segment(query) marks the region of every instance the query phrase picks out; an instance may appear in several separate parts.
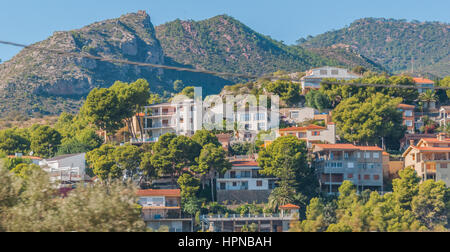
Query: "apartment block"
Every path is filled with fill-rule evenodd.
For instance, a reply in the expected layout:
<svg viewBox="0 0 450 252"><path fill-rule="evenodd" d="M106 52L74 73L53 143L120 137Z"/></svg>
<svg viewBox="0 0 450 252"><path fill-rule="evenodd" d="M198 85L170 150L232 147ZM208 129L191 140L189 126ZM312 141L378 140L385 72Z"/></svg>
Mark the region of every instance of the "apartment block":
<svg viewBox="0 0 450 252"><path fill-rule="evenodd" d="M322 192L337 193L339 188L344 180L350 180L358 189L358 191L363 191L367 189L381 191L383 187L383 150L375 146L356 146L352 144L313 144L313 151L315 157L314 164L318 173Z"/></svg>

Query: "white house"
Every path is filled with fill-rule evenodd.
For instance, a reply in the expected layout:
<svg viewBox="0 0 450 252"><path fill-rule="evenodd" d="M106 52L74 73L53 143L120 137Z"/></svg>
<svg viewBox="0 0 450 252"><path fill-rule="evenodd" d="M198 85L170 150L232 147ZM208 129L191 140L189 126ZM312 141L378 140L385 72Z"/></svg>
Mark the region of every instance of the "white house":
<svg viewBox="0 0 450 252"><path fill-rule="evenodd" d="M302 89L305 94L308 90L315 89L319 89L321 84L322 80L327 78L331 78L339 80L349 80L361 78L362 76L352 73L349 70L341 68L333 67L326 66L326 67L317 68L309 70L304 77L301 78Z"/></svg>
<svg viewBox="0 0 450 252"><path fill-rule="evenodd" d="M85 172L86 166L86 161L85 157L86 153L81 153L79 154L71 154L59 156L50 159L46 159L39 161L39 165L42 169L50 174L51 181L58 181L71 183L84 181L88 179Z"/></svg>
<svg viewBox="0 0 450 252"><path fill-rule="evenodd" d="M251 202L255 201L262 202L266 201L270 193L275 187L275 183L276 179L274 178L264 176L259 173L260 168L258 164L254 159L248 158L239 159L231 160L232 168L224 174L219 176L217 180L217 197L219 202L226 200L235 200L243 202Z"/></svg>
<svg viewBox="0 0 450 252"><path fill-rule="evenodd" d="M450 106L442 106L439 111L439 117L438 119L440 127L443 127L450 124Z"/></svg>

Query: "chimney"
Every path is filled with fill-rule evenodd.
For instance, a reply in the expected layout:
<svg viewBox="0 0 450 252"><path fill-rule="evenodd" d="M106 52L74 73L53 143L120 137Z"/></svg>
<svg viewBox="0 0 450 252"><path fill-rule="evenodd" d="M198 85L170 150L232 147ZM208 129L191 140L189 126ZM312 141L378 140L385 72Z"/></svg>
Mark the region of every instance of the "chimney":
<svg viewBox="0 0 450 252"><path fill-rule="evenodd" d="M446 133L439 133L437 136L438 140L441 141L445 141L446 137Z"/></svg>

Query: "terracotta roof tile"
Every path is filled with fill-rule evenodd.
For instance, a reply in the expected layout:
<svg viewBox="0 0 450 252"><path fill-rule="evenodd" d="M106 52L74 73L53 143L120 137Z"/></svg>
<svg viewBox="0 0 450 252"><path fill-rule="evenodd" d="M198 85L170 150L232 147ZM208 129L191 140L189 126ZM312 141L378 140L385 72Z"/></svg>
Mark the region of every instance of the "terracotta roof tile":
<svg viewBox="0 0 450 252"><path fill-rule="evenodd" d="M400 104L396 107L400 108L404 108L413 109L416 107L413 105L404 104Z"/></svg>
<svg viewBox="0 0 450 252"><path fill-rule="evenodd" d="M435 83L431 80L424 78L413 78L414 82L417 84L433 84Z"/></svg>
<svg viewBox="0 0 450 252"><path fill-rule="evenodd" d="M146 190L139 190L137 193L138 196L161 196L176 197L180 197L181 195L181 190L179 189L150 189Z"/></svg>
<svg viewBox="0 0 450 252"><path fill-rule="evenodd" d="M26 159L39 160L43 160L43 158L31 156L26 156L18 157L14 155L7 156L10 158L19 158Z"/></svg>
<svg viewBox="0 0 450 252"><path fill-rule="evenodd" d="M352 144L315 144L313 145L323 149L328 149L347 150L353 150L372 151L383 151L382 149L377 146L356 146Z"/></svg>
<svg viewBox="0 0 450 252"><path fill-rule="evenodd" d="M279 130L283 132L290 131L297 131L314 130L325 130L326 128L321 126L315 125L309 125L305 127L293 127L282 129Z"/></svg>
<svg viewBox="0 0 450 252"><path fill-rule="evenodd" d="M300 207L296 205L292 204L287 204L282 206L278 207L281 209L299 209Z"/></svg>
<svg viewBox="0 0 450 252"><path fill-rule="evenodd" d="M258 162L254 160L235 160L230 162L233 164L231 165L237 167L250 166L254 166L252 167L258 166Z"/></svg>

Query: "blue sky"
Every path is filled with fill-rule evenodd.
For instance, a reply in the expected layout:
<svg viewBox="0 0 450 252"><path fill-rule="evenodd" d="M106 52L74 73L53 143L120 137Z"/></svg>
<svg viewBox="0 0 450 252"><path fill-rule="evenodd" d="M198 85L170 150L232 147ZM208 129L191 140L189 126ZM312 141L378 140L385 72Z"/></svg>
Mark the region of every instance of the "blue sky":
<svg viewBox="0 0 450 252"><path fill-rule="evenodd" d="M268 35L277 40L281 40L288 44L293 44L298 38L322 33L334 29L339 29L349 24L356 19L364 17L379 17L425 21L438 21L450 23L450 1L446 0L325 0L318 1L308 0L163 0L33 0L4 1L0 6L0 40L4 40L28 44L43 40L56 31L76 29L96 21L118 17L123 14L140 10L146 10L150 15L155 26L173 20L177 18L199 20L222 14L231 15L258 32ZM9 59L17 53L20 49L8 46L0 45L0 58L4 61Z"/></svg>

